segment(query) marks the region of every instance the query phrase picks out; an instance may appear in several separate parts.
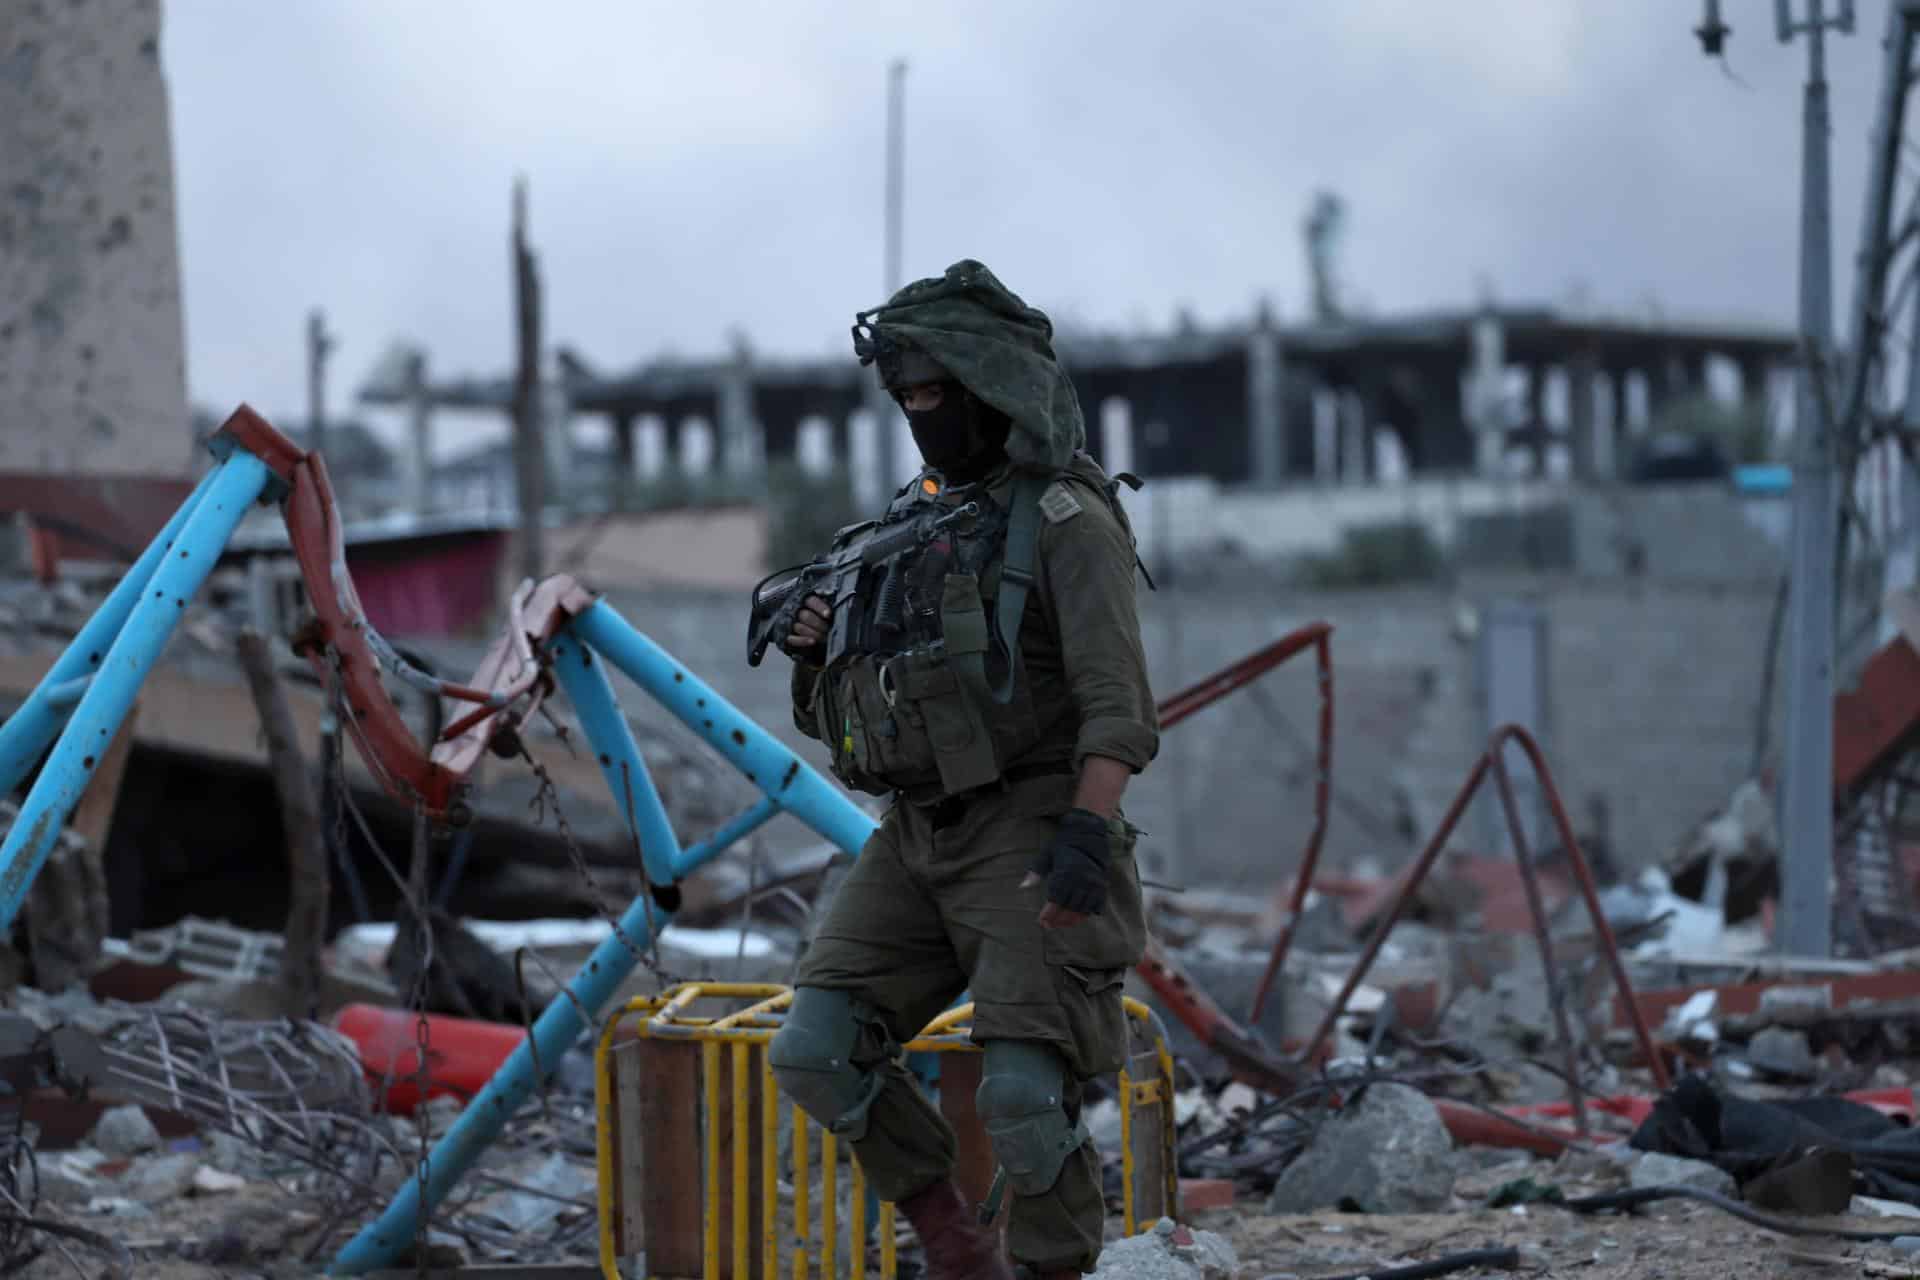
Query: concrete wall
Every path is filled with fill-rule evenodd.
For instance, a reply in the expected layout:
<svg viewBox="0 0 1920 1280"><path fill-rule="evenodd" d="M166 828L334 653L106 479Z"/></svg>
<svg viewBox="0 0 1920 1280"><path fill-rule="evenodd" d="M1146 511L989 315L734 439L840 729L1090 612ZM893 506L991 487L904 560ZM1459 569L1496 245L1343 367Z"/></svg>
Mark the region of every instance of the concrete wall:
<svg viewBox="0 0 1920 1280"><path fill-rule="evenodd" d="M1649 576L1669 582L1709 583L1775 581L1785 569L1786 501L1745 497L1713 484L1579 490L1571 499L1575 571L1584 576Z"/></svg>
<svg viewBox="0 0 1920 1280"><path fill-rule="evenodd" d="M1328 552L1337 548L1346 529L1416 520L1426 523L1442 546L1453 546L1461 521L1472 516L1536 511L1566 498L1566 486L1538 480L1501 481L1475 477L1434 477L1389 484L1318 485L1279 492L1223 488L1210 478L1181 476L1154 478L1140 492L1127 494L1126 504L1144 555L1204 556L1223 549L1255 559Z"/></svg>
<svg viewBox="0 0 1920 1280"><path fill-rule="evenodd" d="M0 30L0 469L184 475L191 467L168 101L159 61L160 12L157 0L7 0Z"/></svg>
<svg viewBox="0 0 1920 1280"><path fill-rule="evenodd" d="M1498 596L1524 594L1541 602L1548 617L1549 758L1582 836L1596 793L1608 803L1615 851L1629 868L1660 859L1743 778L1751 746L1771 588L1764 585L1721 587L1535 577L1468 582L1460 590L1278 593L1269 588L1146 593L1143 624L1156 689L1163 697L1310 620L1333 623L1336 801L1326 847L1329 865L1393 867L1409 856L1439 820L1484 741L1471 640L1479 606ZM1266 889L1292 871L1311 825L1312 749L1318 706L1309 656L1302 655L1261 682L1166 733L1160 758L1129 792L1128 812L1150 834L1142 844L1150 875L1175 882ZM744 596L664 588L610 594L616 608L713 682L718 691L817 761L821 750L792 730L786 704L786 663L776 655L756 671L743 662ZM669 719L624 685L626 704L642 723L670 725ZM1478 847L1484 815L1470 814L1456 843ZM788 829L782 841L808 839ZM738 783L743 805L753 793Z"/></svg>
<svg viewBox="0 0 1920 1280"><path fill-rule="evenodd" d="M1592 578L1652 577L1671 582L1748 582L1777 577L1784 566L1784 502L1744 497L1718 484L1589 487L1537 480L1502 481L1477 477L1436 477L1373 485L1328 485L1277 492L1223 488L1203 477L1156 479L1126 501L1143 556L1154 566L1170 555L1178 562L1200 564L1221 551L1259 561L1335 551L1347 531L1415 520L1426 526L1439 547L1462 555L1465 566L1559 568Z"/></svg>

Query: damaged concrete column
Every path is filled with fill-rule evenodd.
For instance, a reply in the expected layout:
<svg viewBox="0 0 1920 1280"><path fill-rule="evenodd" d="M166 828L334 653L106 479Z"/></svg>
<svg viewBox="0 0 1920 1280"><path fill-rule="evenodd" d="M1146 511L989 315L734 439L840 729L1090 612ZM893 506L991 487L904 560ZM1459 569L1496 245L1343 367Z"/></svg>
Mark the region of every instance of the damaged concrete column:
<svg viewBox="0 0 1920 1280"><path fill-rule="evenodd" d="M572 412L570 399L564 381L558 376L542 377L538 392L537 410L541 419L541 429L547 469L547 505L568 513L576 511L579 505L573 473Z"/></svg>
<svg viewBox="0 0 1920 1280"><path fill-rule="evenodd" d="M1285 413L1283 393L1284 371L1281 340L1269 305L1263 300L1247 342L1247 388L1250 455L1255 485L1266 488L1279 487L1287 471Z"/></svg>
<svg viewBox="0 0 1920 1280"><path fill-rule="evenodd" d="M1569 430L1571 439L1572 469L1575 479L1585 481L1598 480L1611 465L1611 450L1605 448L1598 425L1596 398L1598 363L1596 354L1588 347L1575 352L1568 365Z"/></svg>
<svg viewBox="0 0 1920 1280"><path fill-rule="evenodd" d="M1525 411L1528 448L1532 458L1532 475L1544 477L1547 469L1547 451L1546 436L1549 430L1545 407L1547 381L1550 370L1545 364L1537 362L1526 365L1526 407Z"/></svg>
<svg viewBox="0 0 1920 1280"><path fill-rule="evenodd" d="M0 469L185 476L197 461L187 408L168 97L159 59L160 10L156 0L97 0L87 4L8 5L0 48L6 69L0 76Z"/></svg>
<svg viewBox="0 0 1920 1280"><path fill-rule="evenodd" d="M1471 338L1472 349L1466 385L1464 417L1474 436L1477 472L1484 475L1495 474L1501 469L1505 453L1503 400L1505 373L1504 327L1497 315L1487 310L1474 320Z"/></svg>
<svg viewBox="0 0 1920 1280"><path fill-rule="evenodd" d="M1629 412L1629 370L1615 366L1606 370L1605 375L1609 391L1608 419L1603 428L1610 454L1610 478L1618 478L1626 474L1631 453L1631 422Z"/></svg>
<svg viewBox="0 0 1920 1280"><path fill-rule="evenodd" d="M1339 465L1339 443L1341 391L1323 384L1315 387L1311 397L1313 420L1313 473L1316 484L1330 484L1337 481Z"/></svg>
<svg viewBox="0 0 1920 1280"><path fill-rule="evenodd" d="M746 475L757 469L761 461L760 428L754 416L752 351L744 334L735 334L733 341L732 359L721 373L716 398L719 435L720 468L730 476Z"/></svg>
<svg viewBox="0 0 1920 1280"><path fill-rule="evenodd" d="M1369 406L1364 396L1356 389L1342 392L1339 402L1339 470L1342 483L1364 483L1369 477L1372 427L1369 415Z"/></svg>
<svg viewBox="0 0 1920 1280"><path fill-rule="evenodd" d="M621 511L631 510L636 502L637 492L636 444L635 439L637 415L630 411L612 414L611 425L615 476L613 498L615 509Z"/></svg>

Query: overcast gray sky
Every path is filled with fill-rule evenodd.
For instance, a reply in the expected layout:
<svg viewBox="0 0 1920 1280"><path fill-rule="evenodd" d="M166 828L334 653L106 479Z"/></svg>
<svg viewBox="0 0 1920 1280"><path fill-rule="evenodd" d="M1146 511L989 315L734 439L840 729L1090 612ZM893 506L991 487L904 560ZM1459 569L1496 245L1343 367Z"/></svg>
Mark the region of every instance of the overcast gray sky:
<svg viewBox="0 0 1920 1280"><path fill-rule="evenodd" d="M425 342L436 374L505 372L512 354L507 233L511 180L528 176L552 341L569 343L602 368L621 369L663 352L715 354L738 325L761 351L784 355L845 353L851 312L880 300L885 65L907 58L906 271L909 279L978 256L1034 304L1089 327L1163 328L1185 307L1204 325L1243 317L1263 292L1294 317L1306 299L1300 222L1314 189L1336 189L1349 206L1342 269L1350 293L1376 311L1472 303L1485 281L1502 301L1556 301L1790 322L1794 314L1804 43L1777 43L1770 0L1725 0L1732 80L1698 51L1698 0L1286 0L1179 4L1131 0L708 4L167 0L163 51L172 97L191 393L221 413L242 398L289 420L304 414L303 317L319 305L340 337L329 396L340 407L391 339ZM1862 0L1856 34L1832 41L1836 269L1843 296L1860 207L1886 0Z"/></svg>

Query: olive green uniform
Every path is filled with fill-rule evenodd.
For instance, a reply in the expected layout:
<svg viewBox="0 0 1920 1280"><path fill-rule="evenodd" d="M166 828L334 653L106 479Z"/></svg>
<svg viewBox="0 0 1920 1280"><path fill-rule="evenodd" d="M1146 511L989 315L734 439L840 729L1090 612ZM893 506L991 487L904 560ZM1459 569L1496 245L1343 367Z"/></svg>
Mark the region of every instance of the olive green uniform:
<svg viewBox="0 0 1920 1280"><path fill-rule="evenodd" d="M1135 551L1123 518L1103 502L1098 469L1081 457L1046 495L1030 598L1020 626L1021 676L1008 708L996 721L1019 720L1018 739L1035 743L1004 769L1002 779L957 796L945 795L936 775L901 789L835 898L803 962L796 985L850 991L872 1014L854 1060L885 1078L853 1148L879 1196L903 1200L951 1171L955 1138L891 1051L966 991L974 1002L973 1039L1038 1042L1054 1047L1068 1064L1067 1111L1077 1122L1079 1081L1119 1067L1127 1038L1121 996L1124 974L1142 955L1145 932L1132 829L1118 816L1110 822L1109 896L1104 911L1070 927L1046 930L1038 924L1046 887L1021 882L1073 800L1078 769L1089 754L1108 757L1140 771L1157 752L1157 725L1140 638L1134 587ZM1098 1155L1084 1141L1045 1194L1010 1196L1009 1247L1014 1258L1039 1267L1093 1267L1104 1223ZM793 686L796 726L843 752L877 764L889 750L872 718L840 705L814 669L796 663ZM1002 500L1012 487L1005 468L985 483ZM996 595L990 568L980 594Z"/></svg>

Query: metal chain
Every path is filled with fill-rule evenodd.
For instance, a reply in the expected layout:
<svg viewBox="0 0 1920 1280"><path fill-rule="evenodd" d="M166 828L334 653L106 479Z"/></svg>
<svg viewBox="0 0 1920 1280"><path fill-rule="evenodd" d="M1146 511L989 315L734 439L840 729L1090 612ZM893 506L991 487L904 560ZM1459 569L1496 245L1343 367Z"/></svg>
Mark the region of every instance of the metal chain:
<svg viewBox="0 0 1920 1280"><path fill-rule="evenodd" d="M428 1280L428 1193L431 1135L428 1099L431 1028L427 1012L429 977L434 957L433 928L426 914L427 908L430 828L425 806L416 801L408 883L410 906L417 926L420 953L409 1004L416 1012L415 1125L419 1151L416 1173L420 1211L416 1216L415 1251L418 1280Z"/></svg>
<svg viewBox="0 0 1920 1280"><path fill-rule="evenodd" d="M535 810L537 823L542 821L550 808L571 862L587 887L591 903L632 957L664 985L673 985L685 980L668 971L658 960L657 955L650 956L629 937L614 914L566 818L557 787L548 771L531 753L522 739L519 745L520 754L537 780L536 792L529 805Z"/></svg>

